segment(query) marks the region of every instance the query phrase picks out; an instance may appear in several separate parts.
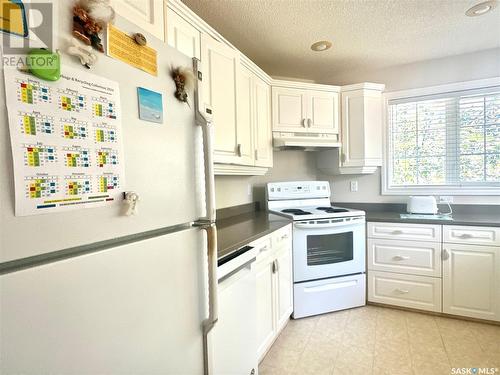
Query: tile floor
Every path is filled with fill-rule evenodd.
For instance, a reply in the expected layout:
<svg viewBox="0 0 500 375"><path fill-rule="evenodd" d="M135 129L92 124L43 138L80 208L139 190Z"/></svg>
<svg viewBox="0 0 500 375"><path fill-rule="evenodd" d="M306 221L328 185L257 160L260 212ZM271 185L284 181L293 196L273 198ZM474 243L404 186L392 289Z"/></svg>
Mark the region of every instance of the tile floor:
<svg viewBox="0 0 500 375"><path fill-rule="evenodd" d="M499 369L491 373L500 375L500 326L491 325L373 306L367 306L359 308L331 313L313 317L290 321L259 366L259 375L308 375L357 375L381 374L402 375L410 374L415 375L452 374L452 368L468 368L473 367Z"/></svg>

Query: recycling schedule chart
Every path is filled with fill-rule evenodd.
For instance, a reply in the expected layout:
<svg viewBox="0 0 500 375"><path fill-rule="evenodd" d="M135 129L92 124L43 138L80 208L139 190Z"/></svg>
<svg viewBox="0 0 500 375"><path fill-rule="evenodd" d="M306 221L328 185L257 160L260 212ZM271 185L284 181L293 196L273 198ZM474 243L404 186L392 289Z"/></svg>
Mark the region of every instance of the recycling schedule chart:
<svg viewBox="0 0 500 375"><path fill-rule="evenodd" d="M16 216L24 216L80 208L107 205L119 199L124 186L124 165L119 87L116 82L72 68L63 66L61 77L57 82L43 81L30 74L21 72L15 69L4 69L4 74L11 141L14 167Z"/></svg>

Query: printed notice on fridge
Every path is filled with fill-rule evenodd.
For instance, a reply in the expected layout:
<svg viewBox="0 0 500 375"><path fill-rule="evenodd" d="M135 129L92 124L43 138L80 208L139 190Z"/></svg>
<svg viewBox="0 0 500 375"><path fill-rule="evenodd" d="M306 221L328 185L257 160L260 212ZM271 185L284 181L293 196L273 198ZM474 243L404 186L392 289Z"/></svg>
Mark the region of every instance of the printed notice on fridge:
<svg viewBox="0 0 500 375"><path fill-rule="evenodd" d="M57 82L48 82L14 69L4 68L4 74L13 159L15 190L15 216L23 216L108 205L119 199L124 188L124 166L119 87L116 82L78 70L63 66L61 77Z"/></svg>

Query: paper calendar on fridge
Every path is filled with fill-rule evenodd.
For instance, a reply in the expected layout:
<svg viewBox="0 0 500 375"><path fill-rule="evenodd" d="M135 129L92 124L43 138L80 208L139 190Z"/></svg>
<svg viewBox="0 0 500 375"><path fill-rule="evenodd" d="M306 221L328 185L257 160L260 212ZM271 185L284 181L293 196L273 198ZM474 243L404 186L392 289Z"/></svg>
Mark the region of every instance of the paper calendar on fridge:
<svg viewBox="0 0 500 375"><path fill-rule="evenodd" d="M14 170L16 216L21 216L80 208L102 206L118 200L124 188L124 166L119 87L117 83L101 77L68 67L63 67L60 80L53 82L44 81L15 69L4 69L7 104Z"/></svg>

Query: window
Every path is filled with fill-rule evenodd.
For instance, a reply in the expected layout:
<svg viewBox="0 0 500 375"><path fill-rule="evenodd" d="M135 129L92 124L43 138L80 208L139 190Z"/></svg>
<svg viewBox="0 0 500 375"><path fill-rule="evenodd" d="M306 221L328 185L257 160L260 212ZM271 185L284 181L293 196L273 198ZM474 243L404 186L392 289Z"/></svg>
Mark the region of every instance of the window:
<svg viewBox="0 0 500 375"><path fill-rule="evenodd" d="M394 94L388 96L388 113L387 150L384 192L405 194L428 190L464 194L483 190L487 194L500 194L500 86L486 87L437 92L434 87L431 94L426 95L424 90L413 90L425 95L399 97Z"/></svg>

